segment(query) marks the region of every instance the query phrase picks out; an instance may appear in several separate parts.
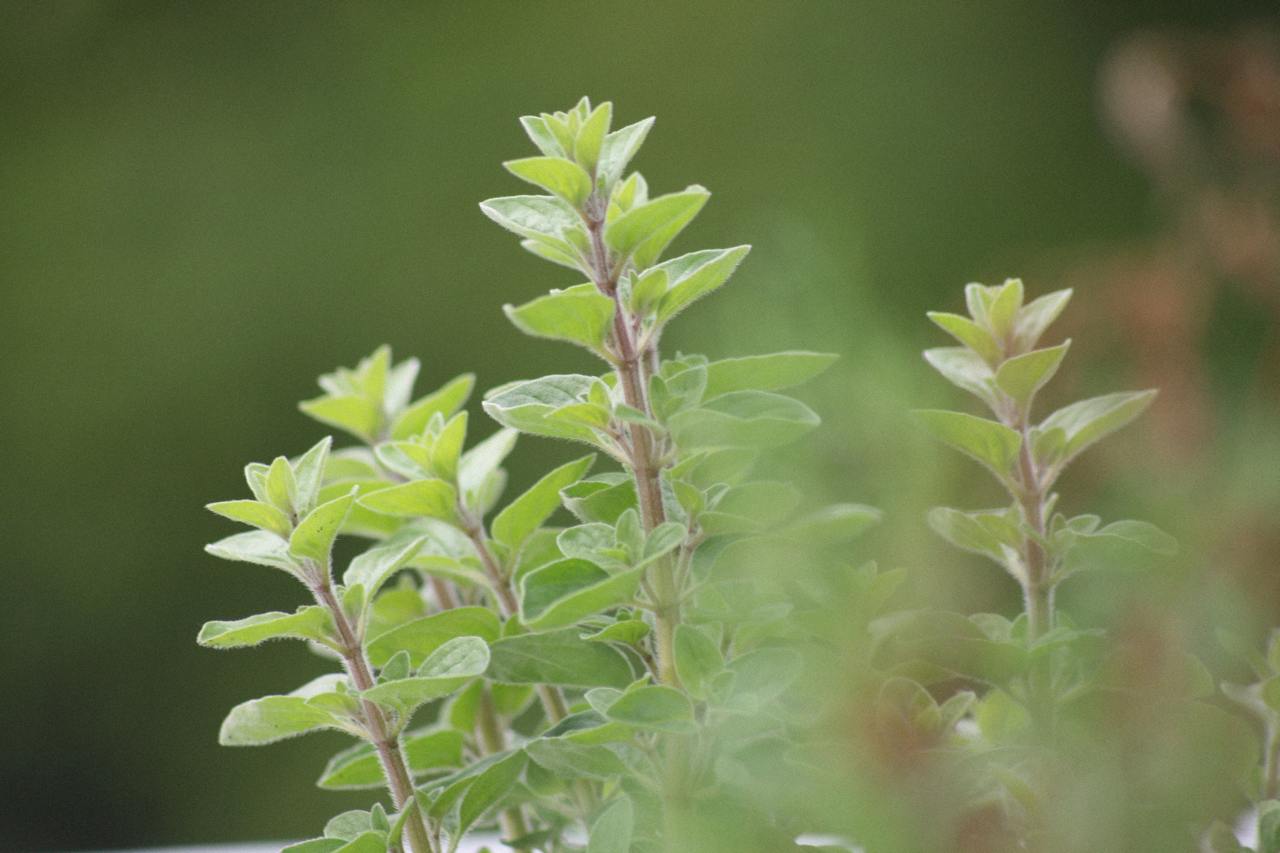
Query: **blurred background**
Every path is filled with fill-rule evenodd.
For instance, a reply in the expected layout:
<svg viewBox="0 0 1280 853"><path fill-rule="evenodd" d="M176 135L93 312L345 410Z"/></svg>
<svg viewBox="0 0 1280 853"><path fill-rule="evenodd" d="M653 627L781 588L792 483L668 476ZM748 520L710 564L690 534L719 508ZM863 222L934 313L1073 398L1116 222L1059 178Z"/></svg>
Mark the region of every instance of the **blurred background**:
<svg viewBox="0 0 1280 853"><path fill-rule="evenodd" d="M1056 332L1075 344L1045 406L1122 388L1161 387L1151 414L1077 465L1063 482L1064 510L1153 520L1183 541L1183 556L1157 572L1075 578L1063 594L1083 622L1148 626L1230 678L1238 665L1213 642L1213 626L1226 624L1257 643L1280 615L1280 27L1272 3L1081 2L383 3L8 2L0 9L0 364L0 553L6 581L0 659L0 848L46 850L305 836L353 799L306 788L342 738L321 736L254 751L218 748L215 733L226 708L252 696L289 689L322 663L286 644L226 656L194 645L202 621L296 606L299 592L284 575L215 561L200 546L229 532L202 504L243 494L243 463L306 449L321 433L294 405L315 393L313 377L385 343L424 362L422 390L474 370L481 388L543 373L595 369L585 356L517 334L499 308L576 281L528 255L477 211L478 200L522 191L499 163L530 151L516 116L610 98L623 124L654 113L659 121L636 163L658 192L702 182L715 196L676 250L754 243L753 254L729 287L674 325L669 347L723 356L795 347L841 352L842 361L807 392L825 427L784 459L793 477L818 500L853 500L882 506L888 518L857 555L909 570L907 601L1015 613L1015 585L986 564L957 555L925 528L924 511L939 503L976 507L999 498L973 467L928 443L909 419L911 407L968 406L918 358L919 349L946 343L923 312L961 308L963 284L1021 275L1032 295L1071 285L1077 297ZM572 449L528 440L511 465L515 489Z"/></svg>

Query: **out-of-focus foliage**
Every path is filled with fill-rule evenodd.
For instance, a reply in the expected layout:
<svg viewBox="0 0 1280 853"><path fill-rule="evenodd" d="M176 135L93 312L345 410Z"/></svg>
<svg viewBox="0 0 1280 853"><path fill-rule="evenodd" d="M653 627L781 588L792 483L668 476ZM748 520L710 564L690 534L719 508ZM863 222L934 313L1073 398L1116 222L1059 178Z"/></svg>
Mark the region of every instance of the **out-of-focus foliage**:
<svg viewBox="0 0 1280 853"><path fill-rule="evenodd" d="M564 104L585 90L661 116L663 131L648 146L655 186L698 176L721 201L700 216L700 245L754 244L752 260L693 328L674 325L669 344L724 357L795 345L844 355L805 397L826 423L777 466L823 499L862 498L886 510L863 555L906 570L899 597L965 612L1017 612L1011 583L933 536L923 520L928 506L985 506L970 463L934 448L904 412L942 401L918 350L937 343L920 317L926 308L956 310L955 285L1017 271L1042 288L1074 287L1079 307L1063 321L1076 367L1045 392L1049 408L1117 387L1162 387L1146 432L1124 434L1079 460L1064 477L1068 511L1146 518L1178 536L1182 554L1161 573L1085 578L1063 588L1062 603L1087 627L1106 627L1133 651L1122 663L1156 691L1105 708L1106 763L1070 769L1092 783L1067 800L1104 849L1122 827L1133 850L1169 829L1197 756L1176 717L1159 715L1164 679L1194 650L1220 679L1245 684L1249 673L1214 642L1213 625L1229 625L1255 648L1277 620L1280 497L1274 246L1276 57L1268 4L947 4L924 10L896 3L724 4L597 4L589 16L574 7L477 3L389 9L363 4L18 3L0 9L5 133L0 139L3 433L11 447L2 491L4 558L16 595L6 614L4 730L18 733L0 763L9 801L0 834L15 849L45 849L304 834L353 799L291 788L325 761L337 735L227 759L211 738L226 705L275 690L312 659L297 647L216 657L179 643L211 612L243 613L291 588L286 574L265 572L228 584L217 562L191 548L222 529L199 508L209 495L239 493L239 478L224 462L311 444L308 422L279 405L308 391L303 379L329 363L352 363L376 340L422 355L433 380L475 369L484 388L514 376L566 370L565 351L512 335L497 306L527 301L562 279L496 239L472 201L504 189L491 167L521 141L509 118L533 104ZM832 815L854 800L878 817L847 832L886 843L924 801L946 801L891 762L887 772L820 792L791 790L779 773L777 793ZM1152 161L1110 117L1139 118L1159 104L1156 141L1179 156ZM865 614L830 624L836 656L855 656ZM866 582L840 575L823 588L862 614ZM512 465L512 495L569 453ZM842 675L821 680L823 691L857 690ZM1167 804L1165 811L1130 810L1136 797Z"/></svg>

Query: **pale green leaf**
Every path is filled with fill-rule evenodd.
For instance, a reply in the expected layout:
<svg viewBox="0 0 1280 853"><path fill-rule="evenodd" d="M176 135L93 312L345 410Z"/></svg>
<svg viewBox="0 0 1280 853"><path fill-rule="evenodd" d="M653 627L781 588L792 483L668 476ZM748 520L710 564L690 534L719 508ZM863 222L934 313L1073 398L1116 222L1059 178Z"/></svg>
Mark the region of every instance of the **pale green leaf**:
<svg viewBox="0 0 1280 853"><path fill-rule="evenodd" d="M1027 304L1019 311L1015 326L1014 340L1016 351L1025 351L1035 346L1048 327L1063 311L1072 295L1072 289L1064 289L1040 297Z"/></svg>
<svg viewBox="0 0 1280 853"><path fill-rule="evenodd" d="M360 498L360 505L374 512L401 518L427 517L449 522L456 520L457 493L452 485L439 478L412 481L369 493Z"/></svg>
<svg viewBox="0 0 1280 853"><path fill-rule="evenodd" d="M481 203L481 210L491 219L501 226L523 237L540 242L550 241L554 244L566 245L561 236L562 232L572 228L580 222L580 218L571 205L561 199L551 196L514 196L491 199Z"/></svg>
<svg viewBox="0 0 1280 853"><path fill-rule="evenodd" d="M997 422L961 413L939 410L921 410L914 413L936 438L964 453L987 467L1001 479L1006 481L1012 474L1022 441L1018 432Z"/></svg>
<svg viewBox="0 0 1280 853"><path fill-rule="evenodd" d="M1157 394L1153 389L1148 391L1115 393L1089 399L1069 405L1048 416L1040 425L1040 430L1061 429L1065 435L1064 457L1060 465L1064 465L1093 444L1131 422L1148 407Z"/></svg>
<svg viewBox="0 0 1280 853"><path fill-rule="evenodd" d="M464 833L492 807L496 804L514 788L527 762L527 757L523 751L517 751L484 770L467 789L459 808L458 834Z"/></svg>
<svg viewBox="0 0 1280 853"><path fill-rule="evenodd" d="M576 159L589 174L595 175L606 136L608 134L612 118L612 103L604 102L595 108L583 123L576 140L574 154Z"/></svg>
<svg viewBox="0 0 1280 853"><path fill-rule="evenodd" d="M693 709L687 697L679 691L663 685L649 685L630 690L609 706L606 716L612 720L645 729L681 733L688 733L695 729Z"/></svg>
<svg viewBox="0 0 1280 853"><path fill-rule="evenodd" d="M516 327L528 335L573 343L597 353L601 352L608 333L612 326L615 308L613 300L599 292L594 284L586 283L563 290L558 290L517 307L504 306L504 311Z"/></svg>
<svg viewBox="0 0 1280 853"><path fill-rule="evenodd" d="M592 191L592 178L579 164L562 157L554 156L542 156L509 161L503 164L513 175L544 189L575 207L580 207Z"/></svg>
<svg viewBox="0 0 1280 853"><path fill-rule="evenodd" d="M1013 399L1021 411L1027 411L1036 392L1048 382L1056 372L1070 345L1069 340L1057 346L1032 351L1007 360L1001 364L995 375L996 384Z"/></svg>
<svg viewBox="0 0 1280 853"><path fill-rule="evenodd" d="M580 559L564 559L526 574L521 580L521 621L532 630L547 630L576 624L586 617L628 602L633 598L642 577L642 569L612 575L590 562Z"/></svg>
<svg viewBox="0 0 1280 853"><path fill-rule="evenodd" d="M712 679L724 669L724 660L718 645L697 627L682 623L675 631L674 656L675 667L681 683L689 694L696 699L707 699L707 690Z"/></svg>
<svg viewBox="0 0 1280 853"><path fill-rule="evenodd" d="M322 423L335 427L355 436L365 443L372 443L376 440L382 417L375 402L365 397L356 395L328 395L299 403L299 409L304 413Z"/></svg>
<svg viewBox="0 0 1280 853"><path fill-rule="evenodd" d="M835 362L838 356L832 354L798 351L732 358L706 364L706 385L702 397L710 399L727 393L746 390L775 391L800 385L821 374Z"/></svg>
<svg viewBox="0 0 1280 853"><path fill-rule="evenodd" d="M389 578L407 564L422 548L426 541L426 537L415 537L406 541L403 537L376 545L354 558L343 575L343 583L350 588L358 584L363 586L368 597L372 598Z"/></svg>
<svg viewBox="0 0 1280 853"><path fill-rule="evenodd" d="M977 396L990 406L995 407L997 398L994 392L995 377L990 367L978 354L969 349L961 347L945 347L926 350L923 355L926 361L952 384Z"/></svg>
<svg viewBox="0 0 1280 853"><path fill-rule="evenodd" d="M600 814L591 827L586 853L630 853L634 827L634 812L630 799L623 795L608 805Z"/></svg>
<svg viewBox="0 0 1280 853"><path fill-rule="evenodd" d="M927 316L932 321L966 347L975 353L989 365L997 364L1002 356L1001 347L989 331L969 318L955 314L940 312L929 312Z"/></svg>
<svg viewBox="0 0 1280 853"><path fill-rule="evenodd" d="M709 448L746 447L770 447L786 444L799 438L820 424L818 416L805 405L791 398L763 391L734 391L705 402L700 408L686 410L673 415L668 424L677 445L686 451Z"/></svg>
<svg viewBox="0 0 1280 853"><path fill-rule="evenodd" d="M501 424L530 434L581 441L591 444L598 444L595 432L586 426L570 421L556 420L553 415L561 407L585 401L594 377L580 375L555 375L506 385L490 391L484 402L484 410Z"/></svg>
<svg viewBox="0 0 1280 853"><path fill-rule="evenodd" d="M493 538L514 551L559 508L561 502L560 491L581 480L595 461L595 455L591 454L560 466L543 477L526 492L514 500L495 517L492 526Z"/></svg>
<svg viewBox="0 0 1280 853"><path fill-rule="evenodd" d="M582 640L574 628L554 632L518 635L502 639L492 644L489 679L506 683L540 683L581 687L626 687L634 677L631 667L621 653L608 645Z"/></svg>
<svg viewBox="0 0 1280 853"><path fill-rule="evenodd" d="M325 565L329 559L333 542L348 514L356 496L354 487L348 494L322 504L301 520L291 535L289 542L290 553L299 558L315 560Z"/></svg>
<svg viewBox="0 0 1280 853"><path fill-rule="evenodd" d="M322 676L290 694L267 696L242 703L231 710L222 724L219 735L220 745L231 746L262 745L289 738L316 730L330 728L343 728L343 723L328 710L313 704L311 700L332 686L335 681L334 677Z"/></svg>
<svg viewBox="0 0 1280 853"><path fill-rule="evenodd" d="M661 252L701 209L710 195L703 187L692 186L682 192L664 195L632 208L610 223L605 229L605 243L615 252L625 257L634 256L637 268L644 269L654 262Z"/></svg>
<svg viewBox="0 0 1280 853"><path fill-rule="evenodd" d="M362 692L361 697L395 710L402 715L408 715L424 703L455 692L473 678L483 674L489 665L489 647L481 637L465 636L447 641L430 654L413 677L382 683Z"/></svg>
<svg viewBox="0 0 1280 853"><path fill-rule="evenodd" d="M610 186L620 178L630 161L639 149L653 124L654 119L650 117L607 134L602 145L596 173L599 181L606 186Z"/></svg>
<svg viewBox="0 0 1280 853"><path fill-rule="evenodd" d="M259 614L234 621L209 621L202 627L197 642L202 646L213 648L236 648L254 646L271 639L293 638L330 644L335 641L331 616L324 607L310 605L299 608L295 613L272 612Z"/></svg>
<svg viewBox="0 0 1280 853"><path fill-rule="evenodd" d="M297 493L297 511L299 515L305 515L311 512L317 504L333 438L326 436L292 463Z"/></svg>
<svg viewBox="0 0 1280 853"><path fill-rule="evenodd" d="M206 546L205 551L212 555L227 560L246 562L278 568L296 575L299 566L290 554L287 541L273 533L266 531L256 530L233 535Z"/></svg>
<svg viewBox="0 0 1280 853"><path fill-rule="evenodd" d="M665 262L655 268L666 270L671 286L660 301L656 320L659 325L664 324L690 304L723 285L752 248L744 245L728 249L704 250L684 255Z"/></svg>
<svg viewBox="0 0 1280 853"><path fill-rule="evenodd" d="M420 618L388 630L369 641L367 651L371 664L380 667L399 651L407 651L414 666L420 666L433 653L448 641L465 636L477 636L490 643L498 639L501 627L497 614L487 608L475 606L462 606Z"/></svg>
<svg viewBox="0 0 1280 853"><path fill-rule="evenodd" d="M206 509L231 520L241 522L275 534L281 537L288 537L293 529L289 516L273 505L259 501L246 499L216 502L206 505Z"/></svg>
<svg viewBox="0 0 1280 853"><path fill-rule="evenodd" d="M462 408L473 389L475 380L474 374L462 374L435 391L421 398L410 405L393 420L389 432L389 437L394 440L404 440L423 432L434 415L439 414L446 419L450 418Z"/></svg>

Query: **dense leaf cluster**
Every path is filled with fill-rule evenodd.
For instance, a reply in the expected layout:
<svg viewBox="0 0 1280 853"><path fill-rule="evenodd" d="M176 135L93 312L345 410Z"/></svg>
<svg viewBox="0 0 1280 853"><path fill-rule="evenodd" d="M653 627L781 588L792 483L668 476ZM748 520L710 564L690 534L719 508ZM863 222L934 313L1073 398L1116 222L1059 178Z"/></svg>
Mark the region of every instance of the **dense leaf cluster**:
<svg viewBox="0 0 1280 853"><path fill-rule="evenodd" d="M499 428L469 442L469 374L416 397L417 360L394 361L388 347L319 379L323 395L300 404L304 412L355 441L337 450L327 437L301 455L245 468L251 498L211 503L211 511L254 528L207 546L210 554L289 572L312 596L300 609L205 624L198 642L213 649L252 646L276 638L300 639L341 667L290 692L251 700L231 709L220 732L224 745L257 745L327 728L356 738L321 771L322 789L385 788L391 803L336 816L318 837L289 850L453 852L472 828L496 826L513 849L596 853L793 850L804 831L850 835L870 850L1065 850L1049 806L1063 762L1116 689L1106 633L1077 625L1053 606L1056 587L1081 570L1136 563L1174 551L1172 539L1149 524L1062 513L1054 488L1063 470L1085 450L1134 419L1152 401L1152 391L1104 395L1035 417L1036 396L1061 365L1070 343L1040 344L1070 298L1069 290L1026 301L1021 281L966 289L968 313L929 316L960 345L926 351L928 364L983 403L990 417L940 410L917 413L925 429L982 465L1008 493L1006 505L984 510L934 509L928 524L953 545L993 560L1023 589L1026 610L1016 617L890 608L905 572L847 564L844 547L880 517L857 503L808 510L792 486L752 477L760 455L806 436L820 419L787 391L823 373L834 356L800 351L712 358L661 352L662 332L686 307L724 285L749 251L743 246L665 255L709 198L702 186L657 196L630 166L653 119L613 129L612 105L581 102L569 111L521 119L539 153L505 166L541 192L486 200L480 209L534 254L574 272L568 286L504 310L521 332L582 347L601 359L601 373L553 375L512 382L484 393L483 409ZM1268 756L1256 785L1266 851L1279 850L1280 660L1274 647L1255 686L1227 689L1263 722ZM546 473L521 495L507 496L503 465L521 434L585 444L589 452ZM830 792L893 786L908 778L928 811L907 809L898 837L847 813ZM1189 660L1181 694L1189 726L1219 726L1203 704L1209 675ZM333 558L338 535L366 542L344 566ZM1214 850L1239 849L1219 826L1204 837Z"/></svg>

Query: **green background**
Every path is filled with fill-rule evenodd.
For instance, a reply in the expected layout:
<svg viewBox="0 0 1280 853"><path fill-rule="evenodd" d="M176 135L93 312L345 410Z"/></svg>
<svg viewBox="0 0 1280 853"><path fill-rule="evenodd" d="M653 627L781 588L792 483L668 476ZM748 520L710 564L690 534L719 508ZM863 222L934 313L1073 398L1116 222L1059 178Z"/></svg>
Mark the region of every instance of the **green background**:
<svg viewBox="0 0 1280 853"><path fill-rule="evenodd" d="M226 655L195 647L202 621L295 606L299 592L285 576L214 560L200 546L230 531L202 504L243 494L242 464L304 449L322 433L294 405L315 393L312 377L387 343L424 361L422 390L474 370L481 388L542 373L594 369L586 355L517 334L499 308L576 281L528 255L477 211L479 199L522 191L498 164L529 151L516 116L568 107L582 95L613 100L620 122L659 116L637 164L658 192L703 183L714 199L676 249L753 243L754 252L728 289L675 324L669 346L722 356L793 347L839 351L843 361L807 394L827 425L784 461L815 498L876 503L890 519L861 551L912 571L913 595L962 609L1013 608L1012 582L942 546L922 524L927 506L950 501L971 507L996 496L971 470L922 441L906 410L959 402L916 355L944 340L922 317L926 308L959 309L962 284L1023 274L1033 295L1062 285L1054 275L1084 257L1158 234L1163 216L1146 178L1112 143L1099 117L1097 75L1116 41L1143 27L1176 25L1226 33L1267 4L895 2L465 3L8 2L0 13L0 434L4 439L0 534L5 583L0 660L0 847L58 849L305 836L353 799L306 787L342 738L328 735L260 750L222 750L214 741L224 710L247 697L289 689L324 665L291 645ZM1269 321L1228 298L1210 300L1215 411L1225 426L1189 463L1166 464L1142 426L1066 484L1076 505L1155 519L1192 546L1161 594L1244 619L1241 601L1275 592L1274 580L1252 587L1195 558L1208 535L1188 493L1228 496L1264 517L1280 504L1265 472L1280 460L1274 408L1242 421L1234 409L1259 370ZM1056 402L1137 382L1117 341L1132 319L1087 280L1077 280L1077 311L1106 330L1094 339L1069 316L1064 328L1078 339ZM568 455L570 449L528 440L511 467L516 485ZM1135 582L1073 586L1080 608L1105 615Z"/></svg>

